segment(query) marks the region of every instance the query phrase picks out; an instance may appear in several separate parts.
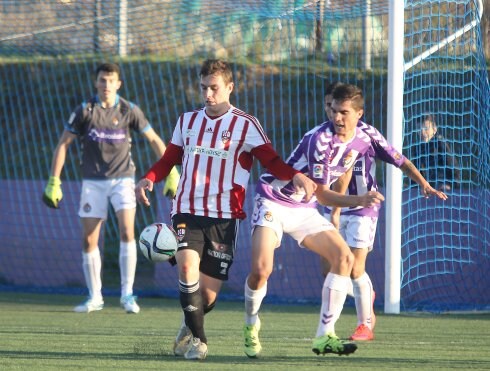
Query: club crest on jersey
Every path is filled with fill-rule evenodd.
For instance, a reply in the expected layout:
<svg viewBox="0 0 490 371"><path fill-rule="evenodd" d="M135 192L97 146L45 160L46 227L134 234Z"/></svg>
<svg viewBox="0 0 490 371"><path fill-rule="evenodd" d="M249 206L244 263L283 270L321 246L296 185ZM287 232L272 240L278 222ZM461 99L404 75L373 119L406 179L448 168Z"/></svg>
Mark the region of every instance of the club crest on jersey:
<svg viewBox="0 0 490 371"><path fill-rule="evenodd" d="M112 121L113 125L116 126L120 123L119 122L117 118L115 116Z"/></svg>
<svg viewBox="0 0 490 371"><path fill-rule="evenodd" d="M177 234L177 239L178 241L182 241L185 235L186 225L185 223L182 223L177 225L176 236Z"/></svg>
<svg viewBox="0 0 490 371"><path fill-rule="evenodd" d="M343 158L343 166L346 167L350 167L350 164L351 166L353 159L354 161L352 150Z"/></svg>
<svg viewBox="0 0 490 371"><path fill-rule="evenodd" d="M225 130L222 132L221 139L224 144L226 144L231 138L231 132L229 130Z"/></svg>
<svg viewBox="0 0 490 371"><path fill-rule="evenodd" d="M264 219L269 222L272 222L273 220L273 216L271 212L269 211L267 211L264 215Z"/></svg>
<svg viewBox="0 0 490 371"><path fill-rule="evenodd" d="M314 164L313 167L313 178L317 178L318 179L323 177L323 171L324 167L323 164Z"/></svg>

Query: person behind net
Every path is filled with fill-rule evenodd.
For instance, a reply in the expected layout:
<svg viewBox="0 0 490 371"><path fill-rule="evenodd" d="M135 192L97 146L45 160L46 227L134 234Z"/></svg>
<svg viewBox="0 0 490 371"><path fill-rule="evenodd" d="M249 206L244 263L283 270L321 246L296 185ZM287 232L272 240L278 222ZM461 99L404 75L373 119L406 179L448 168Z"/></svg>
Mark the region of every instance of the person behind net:
<svg viewBox="0 0 490 371"><path fill-rule="evenodd" d="M251 219L252 231L252 257L251 270L245 282L244 293L245 301L244 350L247 357L257 357L262 349L259 338L261 323L258 313L262 302L267 292L267 282L273 270L274 250L280 246L283 234L287 233L297 241L299 245L316 253L331 263L330 271L326 277L322 288L320 317L312 347L315 354L335 353L340 355L354 353L358 345L348 341L340 340L335 333L335 324L340 316L346 298L354 256L336 228L318 211L317 204L354 207L358 206L369 207L378 206L385 199L378 191L369 191L361 196L343 195L330 190L330 186L341 176L349 179L352 174L352 164L370 148L370 137L356 126L363 113L364 102L361 90L352 85L342 85L335 90L331 109L334 115L334 120L325 122L308 131L288 158L287 163L310 176L318 185L313 199L307 200L295 193L288 182L278 179L272 174L266 173L261 176L257 185L254 211Z"/></svg>
<svg viewBox="0 0 490 371"><path fill-rule="evenodd" d="M361 207L349 208L325 207L326 215L329 219L338 229L348 244L354 256L354 262L351 274L352 283L349 289L354 297L357 316L357 327L349 339L359 341L374 340L374 330L376 319L373 306L375 295L372 282L365 268L368 254L373 248L380 208L377 204L372 207ZM370 137L371 146L364 156L357 160L353 168L353 174L349 183L343 183L342 179L334 184L332 189L343 194L356 195L378 190L378 185L376 179L376 163L377 159L400 168L407 176L418 184L424 197L436 196L444 200L448 198L445 194L434 189L425 179L412 162L395 149L376 128L360 120L356 125ZM331 109L332 95L335 88L341 85L341 83L334 83L326 89L324 100L325 104L325 111L329 120L333 121L334 117ZM329 272L329 261L323 260L323 268L324 276Z"/></svg>
<svg viewBox="0 0 490 371"><path fill-rule="evenodd" d="M119 259L121 286L120 303L127 313L138 313L140 309L133 292L137 260L137 248L134 231L136 204L134 191L135 183L135 165L131 157L131 131L138 133L147 139L155 155L160 158L166 150L165 144L152 127L139 107L118 95L118 91L122 84L120 68L116 63L101 63L95 71L95 86L97 93L91 98L77 107L70 116L53 154L50 177L43 195L43 202L49 207L58 209L63 196L60 179L68 150L77 137L80 138L82 153L81 157L82 185L78 215L81 219L83 248L82 259L83 271L89 294L88 299L74 308L75 312L86 313L103 309L102 280L101 275L102 259L98 244L100 232L108 212L108 203L110 202L116 214L120 236ZM179 175L177 169L172 169L167 178L163 193L173 198L179 179Z"/></svg>
<svg viewBox="0 0 490 371"><path fill-rule="evenodd" d="M459 163L457 159L454 155L450 145L444 137L438 131L437 125L432 115L426 115L420 125L420 135L422 142L415 146L414 157L414 161L421 170L422 174L441 191L452 191L452 184L459 185L461 182L461 175Z"/></svg>
<svg viewBox="0 0 490 371"><path fill-rule="evenodd" d="M153 189L153 184L162 180L174 165L182 164L181 179L172 206L172 223L178 237L178 249L175 256L178 268L178 283L183 319L174 344L174 354L189 359L205 360L208 350L208 341L204 328L204 315L214 308L223 282L228 279L233 261L239 222L246 217L243 207L247 185L254 157L280 180L293 183L296 190L306 193L306 199L311 198L316 186L314 182L282 161L272 146L257 118L233 106L229 101L234 85L231 65L224 60L208 59L202 63L200 71L200 89L204 107L181 115L175 127L171 141L164 155L144 176L138 183L135 190L138 201L149 206L145 191Z"/></svg>

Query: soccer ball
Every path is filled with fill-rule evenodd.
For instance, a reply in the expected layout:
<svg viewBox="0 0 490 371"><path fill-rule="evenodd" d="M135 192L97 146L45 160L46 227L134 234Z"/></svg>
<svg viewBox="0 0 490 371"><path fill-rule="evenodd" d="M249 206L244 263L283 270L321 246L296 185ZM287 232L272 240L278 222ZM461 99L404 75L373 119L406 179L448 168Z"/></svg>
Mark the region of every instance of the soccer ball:
<svg viewBox="0 0 490 371"><path fill-rule="evenodd" d="M172 227L165 223L154 223L144 228L139 237L139 247L143 255L149 260L153 262L162 262L167 261L175 255L177 248L177 242L176 235Z"/></svg>

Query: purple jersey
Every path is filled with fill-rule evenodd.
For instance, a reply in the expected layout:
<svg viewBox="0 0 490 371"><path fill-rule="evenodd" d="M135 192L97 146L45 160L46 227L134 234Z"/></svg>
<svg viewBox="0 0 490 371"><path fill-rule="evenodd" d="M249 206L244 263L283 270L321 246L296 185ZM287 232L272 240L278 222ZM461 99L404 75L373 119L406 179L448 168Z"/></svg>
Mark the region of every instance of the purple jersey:
<svg viewBox="0 0 490 371"><path fill-rule="evenodd" d="M307 175L318 184L330 185L342 175L361 157L371 148L371 138L361 128L357 127L355 134L349 141L345 142L340 141L331 122L325 122L308 131L289 157L287 163L294 168ZM265 173L260 177L256 190L259 195L284 205L292 207L317 207L317 200L315 196L308 202L304 201L304 195L295 194L295 190L292 181L282 181L277 179L269 173Z"/></svg>
<svg viewBox="0 0 490 371"><path fill-rule="evenodd" d="M376 164L375 160L378 159L382 161L395 166L398 168L404 163L405 157L388 143L384 136L374 127L359 120L358 127L369 136L371 141L371 146L364 156L356 161L353 171L353 175L346 194L353 195L362 195L369 191L378 191L378 186L376 179ZM342 208L341 215L356 215L363 216L378 217L379 211L379 206L374 206L371 208L364 208L360 207ZM327 208L327 212L331 211Z"/></svg>
<svg viewBox="0 0 490 371"><path fill-rule="evenodd" d="M113 107L103 108L97 96L77 107L65 125L65 129L81 138L82 157L81 161L82 175L83 179L110 179L126 177L134 177L135 171L135 166L131 157L131 136L130 131L143 132L151 128L141 109L132 103L118 96Z"/></svg>

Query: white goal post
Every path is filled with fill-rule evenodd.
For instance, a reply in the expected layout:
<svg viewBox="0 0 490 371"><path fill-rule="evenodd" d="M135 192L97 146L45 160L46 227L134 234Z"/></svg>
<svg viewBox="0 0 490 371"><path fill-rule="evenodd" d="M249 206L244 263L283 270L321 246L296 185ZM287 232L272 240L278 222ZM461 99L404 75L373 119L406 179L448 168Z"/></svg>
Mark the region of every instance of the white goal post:
<svg viewBox="0 0 490 371"><path fill-rule="evenodd" d="M482 0L475 0L478 8L478 19L461 28L432 47L407 63L404 63L404 28L398 25L404 25L404 1L391 0L389 6L389 43L388 60L387 139L396 148L403 148L403 105L404 73L415 65L439 50L479 24L483 13L483 5ZM402 190L403 186L402 173L393 166L386 166L387 185L386 192L386 222L385 244L386 248L385 263L385 290L384 313L400 314L401 274Z"/></svg>

